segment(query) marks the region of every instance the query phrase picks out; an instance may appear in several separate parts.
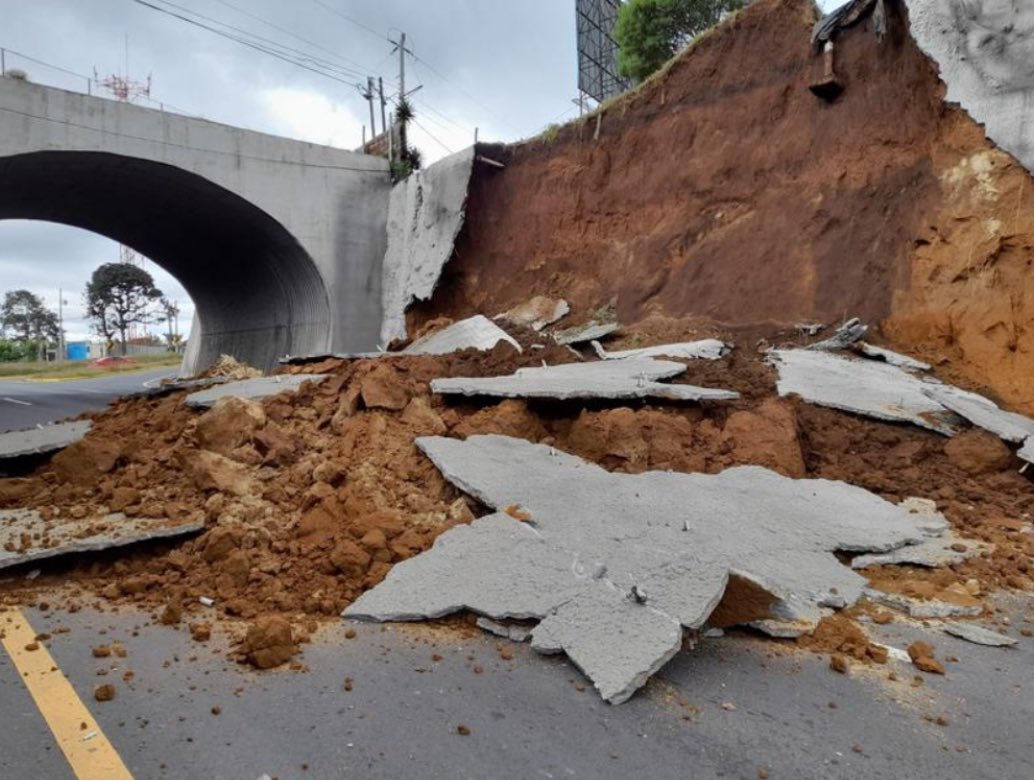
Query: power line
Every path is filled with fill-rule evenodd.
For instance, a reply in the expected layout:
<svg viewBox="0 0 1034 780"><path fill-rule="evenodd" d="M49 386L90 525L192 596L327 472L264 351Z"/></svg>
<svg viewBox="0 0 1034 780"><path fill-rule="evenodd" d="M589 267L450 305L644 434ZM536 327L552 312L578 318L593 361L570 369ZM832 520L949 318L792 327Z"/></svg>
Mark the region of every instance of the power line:
<svg viewBox="0 0 1034 780"><path fill-rule="evenodd" d="M147 8L180 20L281 60L288 63L349 86L355 86L354 83L339 77L341 75L357 77L362 74L311 57L304 53L300 54L312 64L308 64L284 52L297 51L271 41L272 46L278 46L280 50L254 42L267 40L249 33L254 40L239 37L168 9L142 0L132 0L136 3Z"/></svg>
<svg viewBox="0 0 1034 780"><path fill-rule="evenodd" d="M520 131L486 105L443 74L424 59L415 54L412 54L413 59L424 66L433 74L446 83L450 85L459 93L507 126L515 132L519 133Z"/></svg>
<svg viewBox="0 0 1034 780"><path fill-rule="evenodd" d="M347 15L335 8L320 0L313 0L314 3L342 19L356 26L383 41L388 38L386 35L377 31L365 24Z"/></svg>
<svg viewBox="0 0 1034 780"><path fill-rule="evenodd" d="M364 70L368 70L364 65L341 55L331 49L297 34L292 31L225 0L214 0L220 4L270 27L286 34L293 38L328 54L336 59ZM372 72L379 73L379 69L387 59L387 58Z"/></svg>
<svg viewBox="0 0 1034 780"><path fill-rule="evenodd" d="M453 150L429 131L429 130L418 122L414 116L410 121L411 121L432 139L448 152L449 154L453 154Z"/></svg>

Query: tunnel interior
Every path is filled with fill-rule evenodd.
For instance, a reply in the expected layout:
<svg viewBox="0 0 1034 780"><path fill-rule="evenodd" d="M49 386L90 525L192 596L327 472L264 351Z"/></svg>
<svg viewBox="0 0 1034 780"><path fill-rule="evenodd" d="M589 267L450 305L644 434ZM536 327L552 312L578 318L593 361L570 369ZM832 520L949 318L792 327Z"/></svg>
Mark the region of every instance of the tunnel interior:
<svg viewBox="0 0 1034 780"><path fill-rule="evenodd" d="M271 367L279 356L327 350L332 319L326 288L314 262L297 240L275 219L240 196L190 171L161 163L100 152L43 151L0 158L0 219L32 219L60 223L89 230L131 247L175 276L193 299L201 326L201 338L190 350L196 355L195 367L204 367L225 353L263 369Z"/></svg>

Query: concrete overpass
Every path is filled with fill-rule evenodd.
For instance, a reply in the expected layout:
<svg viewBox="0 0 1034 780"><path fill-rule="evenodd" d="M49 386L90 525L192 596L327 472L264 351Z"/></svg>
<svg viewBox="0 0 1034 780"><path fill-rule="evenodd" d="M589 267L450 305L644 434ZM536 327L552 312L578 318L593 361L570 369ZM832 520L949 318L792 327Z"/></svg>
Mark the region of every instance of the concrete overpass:
<svg viewBox="0 0 1034 780"><path fill-rule="evenodd" d="M224 352L266 368L280 355L371 349L377 342L381 321L381 268L386 246L386 221L391 187L386 160L43 86L14 78L0 78L0 219L38 219L67 224L99 233L137 250L179 279L196 304L201 334L193 340L188 368L203 366Z"/></svg>

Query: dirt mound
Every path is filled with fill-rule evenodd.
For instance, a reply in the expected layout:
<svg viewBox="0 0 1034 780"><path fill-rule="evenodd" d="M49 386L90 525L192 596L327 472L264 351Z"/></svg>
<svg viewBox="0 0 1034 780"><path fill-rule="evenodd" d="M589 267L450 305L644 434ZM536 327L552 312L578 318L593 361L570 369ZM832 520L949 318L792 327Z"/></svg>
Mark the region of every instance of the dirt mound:
<svg viewBox="0 0 1034 780"><path fill-rule="evenodd" d="M814 97L807 85L821 75L822 61L809 44L816 11L811 0L760 0L701 40L661 74L598 112L524 144L483 150L506 168L475 167L464 230L432 300L410 314L414 327L433 317L502 312L537 295L565 298L572 305L571 323L613 298L621 321L636 322L651 314L705 317L729 323L833 321L852 314L881 325L891 343L952 367L950 377L979 390L986 388L1020 410L1034 411L1034 390L1026 380L1034 369L1034 352L1024 346L1023 334L1034 325L1034 279L1027 268L1034 243L1034 181L1012 158L993 147L969 115L945 103L936 68L909 37L903 4L888 2L888 36L878 44L868 19L837 39L837 63L846 92L832 105Z"/></svg>
<svg viewBox="0 0 1034 780"><path fill-rule="evenodd" d="M232 380L240 380L262 376L261 371L237 360L232 356L223 354L210 366L199 374L199 378L216 378L220 377Z"/></svg>

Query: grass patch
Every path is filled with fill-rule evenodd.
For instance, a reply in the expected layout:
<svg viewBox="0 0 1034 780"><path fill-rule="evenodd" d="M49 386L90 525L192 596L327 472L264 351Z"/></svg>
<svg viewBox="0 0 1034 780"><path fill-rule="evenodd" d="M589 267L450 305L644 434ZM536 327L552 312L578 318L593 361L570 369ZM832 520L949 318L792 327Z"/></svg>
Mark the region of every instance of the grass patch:
<svg viewBox="0 0 1034 780"><path fill-rule="evenodd" d="M182 361L182 355L171 353L167 355L134 356L136 363L129 366L105 368L94 366L85 361L57 363L53 362L14 362L0 363L0 379L54 380L77 379L141 372L168 367L178 367Z"/></svg>

